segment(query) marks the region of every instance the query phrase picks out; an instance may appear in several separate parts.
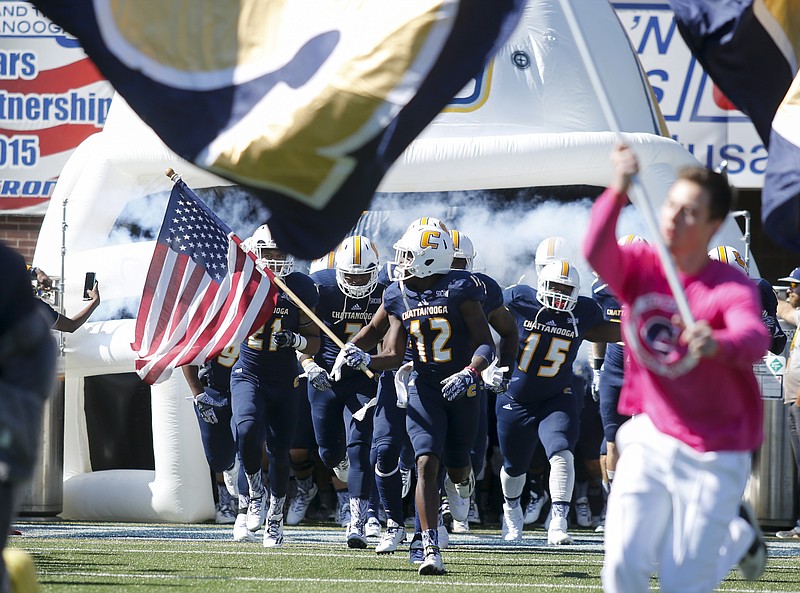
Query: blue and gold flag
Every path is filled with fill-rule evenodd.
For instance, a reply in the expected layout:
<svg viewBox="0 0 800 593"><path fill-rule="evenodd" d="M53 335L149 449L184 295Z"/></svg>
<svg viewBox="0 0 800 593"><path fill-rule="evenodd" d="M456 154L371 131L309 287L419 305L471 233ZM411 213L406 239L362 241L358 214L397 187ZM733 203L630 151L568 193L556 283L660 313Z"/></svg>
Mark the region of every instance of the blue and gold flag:
<svg viewBox="0 0 800 593"><path fill-rule="evenodd" d="M408 145L480 69L517 22L525 0L314 0L289 2L277 0L33 0L45 15L77 37L90 58L143 120L179 155L256 193L271 210L270 229L279 246L302 258L316 258L331 250L356 222L388 168Z"/></svg>

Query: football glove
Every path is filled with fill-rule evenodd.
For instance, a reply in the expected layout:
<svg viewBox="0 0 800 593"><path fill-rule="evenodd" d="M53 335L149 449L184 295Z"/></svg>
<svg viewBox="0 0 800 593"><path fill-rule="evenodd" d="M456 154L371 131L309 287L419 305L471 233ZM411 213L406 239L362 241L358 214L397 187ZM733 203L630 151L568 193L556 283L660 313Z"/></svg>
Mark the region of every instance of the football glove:
<svg viewBox="0 0 800 593"><path fill-rule="evenodd" d="M505 374L510 368L506 366L502 367L497 367L497 359L495 359L487 368L482 371L481 376L488 389L495 393L503 393L507 391L510 383L510 379L506 378Z"/></svg>
<svg viewBox="0 0 800 593"><path fill-rule="evenodd" d="M289 330L285 330L283 331L275 332L273 335L274 342L277 348L292 348L297 349L301 347L303 341L302 336Z"/></svg>
<svg viewBox="0 0 800 593"><path fill-rule="evenodd" d="M595 402L599 402L600 384L601 369L592 369L592 376L591 391L592 397Z"/></svg>
<svg viewBox="0 0 800 593"><path fill-rule="evenodd" d="M363 367L369 367L371 360L371 356L353 344L350 343L345 344L344 353L345 364L349 367L356 369Z"/></svg>
<svg viewBox="0 0 800 593"><path fill-rule="evenodd" d="M304 364L303 367L305 371L304 375L308 378L308 380L312 387L318 391L326 391L331 389L331 384L330 379L326 370L316 363L312 361Z"/></svg>
<svg viewBox="0 0 800 593"><path fill-rule="evenodd" d="M226 398L220 401L210 396L205 392L192 398L197 408L200 418L205 422L209 424L217 424L218 420L214 409L223 407L228 404L228 399Z"/></svg>
<svg viewBox="0 0 800 593"><path fill-rule="evenodd" d="M443 397L448 401L454 401L468 395L474 396L477 392L477 383L479 376L476 370L468 366L444 380L440 382L443 386L442 391Z"/></svg>

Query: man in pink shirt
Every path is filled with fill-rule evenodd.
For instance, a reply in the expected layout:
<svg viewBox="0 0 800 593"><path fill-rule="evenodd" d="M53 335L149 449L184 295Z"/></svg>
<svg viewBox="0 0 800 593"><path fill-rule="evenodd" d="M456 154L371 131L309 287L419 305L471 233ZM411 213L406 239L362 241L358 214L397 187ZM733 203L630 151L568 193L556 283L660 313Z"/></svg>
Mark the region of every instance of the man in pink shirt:
<svg viewBox="0 0 800 593"><path fill-rule="evenodd" d="M606 593L637 593L649 591L649 577L656 566L662 593L711 592L737 562L745 578L753 580L763 574L767 551L751 509L740 501L750 470L751 453L762 441L762 403L751 365L766 353L770 340L761 321L759 298L751 282L739 271L707 257L709 241L725 220L731 203L731 190L723 177L700 167L683 170L669 190L659 215L660 234L671 256L696 323L685 329L654 246L643 243L619 247L614 230L633 176L638 172L638 161L630 148L618 145L612 153L613 181L593 207L583 254L624 305L623 337L631 352L619 403L619 413L635 416L618 430L617 443L621 452L606 519L603 583Z"/></svg>

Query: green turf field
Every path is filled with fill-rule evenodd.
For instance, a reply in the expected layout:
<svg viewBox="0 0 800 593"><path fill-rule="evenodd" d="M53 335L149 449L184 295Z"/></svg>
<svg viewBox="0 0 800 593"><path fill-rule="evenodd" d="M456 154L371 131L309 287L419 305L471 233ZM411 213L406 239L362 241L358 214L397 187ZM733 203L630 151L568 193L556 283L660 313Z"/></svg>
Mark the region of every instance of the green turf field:
<svg viewBox="0 0 800 593"><path fill-rule="evenodd" d="M344 543L343 529L319 526L286 528L286 545L278 550L265 550L260 543L243 544L230 541L231 528L211 525L145 525L35 521L15 524L23 535L10 536L10 547L23 549L33 554L43 592L51 593L105 592L223 592L240 593L273 591L307 593L313 592L382 593L456 591L502 593L517 591L578 592L601 591L599 575L602 561L602 537L592 532L573 531L575 545L556 548L546 546L546 533L540 528L527 531L521 545L508 545L500 539L498 530L476 529L468 535L453 535L444 557L449 573L442 577L420 577L408 562L407 546L392 556L378 556L371 550L349 550ZM768 539L770 559L765 577L756 583L744 581L734 571L722 585L720 591L751 592L800 592L800 540Z"/></svg>

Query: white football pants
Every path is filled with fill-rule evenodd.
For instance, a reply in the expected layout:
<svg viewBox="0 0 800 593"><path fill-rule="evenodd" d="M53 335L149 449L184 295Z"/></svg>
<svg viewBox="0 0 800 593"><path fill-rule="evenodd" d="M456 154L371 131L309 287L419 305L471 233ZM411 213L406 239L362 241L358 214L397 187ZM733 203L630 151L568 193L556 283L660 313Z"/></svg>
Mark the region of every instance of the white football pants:
<svg viewBox="0 0 800 593"><path fill-rule="evenodd" d="M749 523L738 516L740 502L750 470L750 452L698 452L680 441L657 430L646 415L638 415L620 428L617 439L621 454L608 502L605 530L605 559L601 574L605 593L649 593L649 578L656 571L660 579L660 590L664 593L705 593L713 591L752 544L756 535Z"/></svg>

